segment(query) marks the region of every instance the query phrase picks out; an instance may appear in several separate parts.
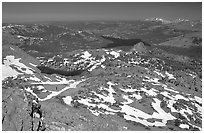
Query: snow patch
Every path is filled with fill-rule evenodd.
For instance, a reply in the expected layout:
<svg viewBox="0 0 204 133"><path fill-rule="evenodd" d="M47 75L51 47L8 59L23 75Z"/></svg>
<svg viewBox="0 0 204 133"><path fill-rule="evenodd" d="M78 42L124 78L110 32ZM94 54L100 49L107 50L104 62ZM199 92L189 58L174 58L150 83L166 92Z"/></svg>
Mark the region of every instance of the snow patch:
<svg viewBox="0 0 204 133"><path fill-rule="evenodd" d="M113 51L111 51L110 54L114 56L116 58L118 58L120 55L120 53Z"/></svg>
<svg viewBox="0 0 204 133"><path fill-rule="evenodd" d="M41 81L40 79L35 76L33 78L32 76L28 78L31 80L36 81L38 81L36 82Z"/></svg>
<svg viewBox="0 0 204 133"><path fill-rule="evenodd" d="M11 46L10 49L14 51L14 50Z"/></svg>
<svg viewBox="0 0 204 133"><path fill-rule="evenodd" d="M173 74L168 73L166 70L165 73L168 77L170 79L176 79Z"/></svg>
<svg viewBox="0 0 204 133"><path fill-rule="evenodd" d="M202 98L198 97L199 96L194 96L196 101L200 103L202 103Z"/></svg>
<svg viewBox="0 0 204 133"><path fill-rule="evenodd" d="M32 64L34 63L29 63L30 65L35 67L39 65Z"/></svg>
<svg viewBox="0 0 204 133"><path fill-rule="evenodd" d="M132 94L134 95L129 95L132 97L137 99L138 100L142 99L142 96L137 94Z"/></svg>
<svg viewBox="0 0 204 133"><path fill-rule="evenodd" d="M84 54L80 56L83 57L81 58L87 59L91 57L91 54L87 51L86 51L82 53Z"/></svg>
<svg viewBox="0 0 204 133"><path fill-rule="evenodd" d="M156 102L152 102L152 104L153 108L158 112L154 112L152 115L153 119L154 118L160 119L163 118L162 122L165 124L166 124L168 119L169 120L177 119L169 113L167 113L160 107L161 101L156 98L154 98L152 99Z"/></svg>
<svg viewBox="0 0 204 133"><path fill-rule="evenodd" d="M164 78L166 76L161 73L157 71L154 71L156 74Z"/></svg>
<svg viewBox="0 0 204 133"><path fill-rule="evenodd" d="M71 96L65 96L67 97L63 98L64 102L68 105L71 105L71 101L73 100Z"/></svg>
<svg viewBox="0 0 204 133"><path fill-rule="evenodd" d="M158 94L155 92L156 90L152 88L152 89L147 90L146 88L141 88L141 90L148 94L150 96L156 96Z"/></svg>
<svg viewBox="0 0 204 133"><path fill-rule="evenodd" d="M127 101L122 103L124 104L129 104L133 102L133 100L128 97L130 96L126 95L121 96L124 97L122 98L126 100Z"/></svg>
<svg viewBox="0 0 204 133"><path fill-rule="evenodd" d="M2 65L2 80L3 80L8 77L12 77L16 78L17 76L18 75L23 73L20 73L10 67L11 66Z"/></svg>
<svg viewBox="0 0 204 133"><path fill-rule="evenodd" d="M180 124L179 127L184 129L185 128L189 129L189 125L185 124Z"/></svg>

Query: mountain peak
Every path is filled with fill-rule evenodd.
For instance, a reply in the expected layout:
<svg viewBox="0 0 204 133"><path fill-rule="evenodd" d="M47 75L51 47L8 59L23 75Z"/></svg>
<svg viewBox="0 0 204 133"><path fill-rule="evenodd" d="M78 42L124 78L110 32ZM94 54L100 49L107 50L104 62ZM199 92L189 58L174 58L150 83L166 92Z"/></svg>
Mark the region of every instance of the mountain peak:
<svg viewBox="0 0 204 133"><path fill-rule="evenodd" d="M138 42L140 43L135 44L132 49L132 51L135 51L139 53L146 53L147 51L147 49L144 43L142 42Z"/></svg>
<svg viewBox="0 0 204 133"><path fill-rule="evenodd" d="M165 24L171 23L171 21L163 19L164 18L159 18L155 17L157 18L148 18L144 20L147 21L152 21L161 22Z"/></svg>

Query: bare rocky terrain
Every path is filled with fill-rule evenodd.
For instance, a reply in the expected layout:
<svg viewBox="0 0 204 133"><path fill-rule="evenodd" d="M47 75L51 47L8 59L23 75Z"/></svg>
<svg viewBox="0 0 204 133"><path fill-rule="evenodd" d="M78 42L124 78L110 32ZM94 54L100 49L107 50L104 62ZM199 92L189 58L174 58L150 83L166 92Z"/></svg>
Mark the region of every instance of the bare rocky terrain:
<svg viewBox="0 0 204 133"><path fill-rule="evenodd" d="M202 131L202 39L199 23L178 23L164 24L160 22L150 21L135 22L106 22L108 23L91 22L77 25L62 23L21 25L23 24L4 24L2 30L3 30L2 63L2 130L5 131L161 131ZM184 50L191 51L192 46L199 50L201 47L201 56L198 51L190 54ZM184 30L183 25L189 27ZM178 48L182 48L179 52Z"/></svg>

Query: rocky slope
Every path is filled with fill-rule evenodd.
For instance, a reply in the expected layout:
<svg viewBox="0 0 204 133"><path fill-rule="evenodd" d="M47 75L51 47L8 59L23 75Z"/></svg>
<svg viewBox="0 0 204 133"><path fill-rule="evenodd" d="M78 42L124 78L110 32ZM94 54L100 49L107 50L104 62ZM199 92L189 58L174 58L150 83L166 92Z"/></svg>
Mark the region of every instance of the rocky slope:
<svg viewBox="0 0 204 133"><path fill-rule="evenodd" d="M94 22L67 24L32 24L28 25L14 24L9 24L3 25L2 48L2 130L7 131L61 131L92 130L97 131L101 130L128 131L155 131L162 130L169 131L173 130L177 131L202 130L202 59L197 51L202 45L202 38L200 30L200 22L191 23L190 21L179 20L178 22L164 23L156 22L160 19L148 21L124 22ZM190 49L193 46L197 47L193 53ZM127 45L130 50L120 48Z"/></svg>
<svg viewBox="0 0 204 133"><path fill-rule="evenodd" d="M3 71L2 84L2 130L24 130L41 131L58 130L62 131L69 130L146 130L202 130L202 81L194 71L175 70L160 58L145 55L146 49L141 43L134 47L133 51L127 52L115 49L106 49L78 50L66 53L57 58L50 58L49 60L40 62L28 55L18 48L12 45L3 45L3 58L2 67ZM67 71L72 71L72 68L79 70L84 70L79 74L69 76L65 76L53 73L49 74L43 72L37 66L43 65L53 69ZM142 49L143 53L137 51Z"/></svg>

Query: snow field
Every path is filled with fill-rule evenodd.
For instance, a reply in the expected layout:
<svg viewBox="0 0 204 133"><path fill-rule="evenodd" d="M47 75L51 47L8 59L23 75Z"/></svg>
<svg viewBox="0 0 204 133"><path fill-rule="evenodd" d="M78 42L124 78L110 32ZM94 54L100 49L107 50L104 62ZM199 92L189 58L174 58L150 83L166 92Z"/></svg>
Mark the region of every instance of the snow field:
<svg viewBox="0 0 204 133"><path fill-rule="evenodd" d="M20 58L14 59L16 58L12 55L9 55L7 56L3 59L2 70L2 78L3 80L8 77L16 77L17 75L24 74L24 73L27 74L33 74L33 71L30 70L34 70L33 69L27 66L20 62L18 62L22 59Z"/></svg>

